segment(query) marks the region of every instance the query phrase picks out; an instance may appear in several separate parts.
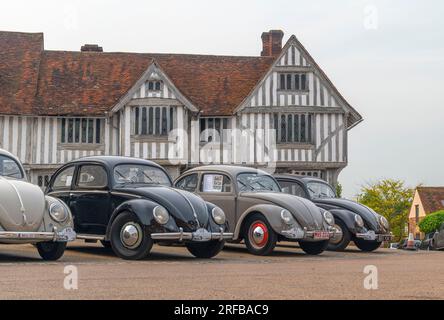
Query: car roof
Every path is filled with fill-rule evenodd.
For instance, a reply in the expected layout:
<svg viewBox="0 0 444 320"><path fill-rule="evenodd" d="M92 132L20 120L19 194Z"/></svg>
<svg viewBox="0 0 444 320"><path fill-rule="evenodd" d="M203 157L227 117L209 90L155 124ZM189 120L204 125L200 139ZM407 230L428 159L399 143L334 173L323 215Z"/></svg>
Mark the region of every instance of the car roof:
<svg viewBox="0 0 444 320"><path fill-rule="evenodd" d="M6 150L0 148L0 155L2 155L7 156L16 160L19 161L17 157L11 153Z"/></svg>
<svg viewBox="0 0 444 320"><path fill-rule="evenodd" d="M123 163L128 164L128 163L145 165L149 165L157 167L163 169L160 165L152 161L138 158L118 156L88 156L90 157L85 157L74 160L69 162L71 164L88 161L102 163L108 166L113 167L118 164Z"/></svg>
<svg viewBox="0 0 444 320"><path fill-rule="evenodd" d="M16 164L17 162L19 166L23 176L20 180L28 181L27 175L22 163L18 157L11 153L6 150L0 148L0 155L8 157L16 161Z"/></svg>
<svg viewBox="0 0 444 320"><path fill-rule="evenodd" d="M315 177L311 176L296 175L288 174L276 174L275 173L274 178L279 179L287 179L291 180L307 182L312 181L320 182L328 184L329 183L320 178Z"/></svg>
<svg viewBox="0 0 444 320"><path fill-rule="evenodd" d="M231 175L232 176L236 176L240 173L258 173L266 175L270 175L268 173L262 170L250 167L246 167L229 165L203 165L205 166L201 166L193 168L187 171L187 173L197 172L204 171L218 171L227 173Z"/></svg>

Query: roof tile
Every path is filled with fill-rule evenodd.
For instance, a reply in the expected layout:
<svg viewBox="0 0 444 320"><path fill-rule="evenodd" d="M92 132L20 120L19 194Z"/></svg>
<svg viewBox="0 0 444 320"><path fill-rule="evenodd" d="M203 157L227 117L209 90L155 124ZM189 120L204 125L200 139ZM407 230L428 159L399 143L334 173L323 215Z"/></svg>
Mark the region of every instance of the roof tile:
<svg viewBox="0 0 444 320"><path fill-rule="evenodd" d="M149 66L154 59L173 82L181 93L185 96L206 116L230 115L252 90L270 68L276 58L270 57L252 57L176 54L107 53L91 52L43 51L43 34L29 34L0 32L0 112L45 115L103 115L111 110L123 95L128 92Z"/></svg>
<svg viewBox="0 0 444 320"><path fill-rule="evenodd" d="M426 214L432 213L440 210L444 210L444 187L418 187L417 190L422 203Z"/></svg>
<svg viewBox="0 0 444 320"><path fill-rule="evenodd" d="M41 54L43 50L43 33L38 33L0 32L0 109L3 114L32 114L32 108L37 86L38 72Z"/></svg>

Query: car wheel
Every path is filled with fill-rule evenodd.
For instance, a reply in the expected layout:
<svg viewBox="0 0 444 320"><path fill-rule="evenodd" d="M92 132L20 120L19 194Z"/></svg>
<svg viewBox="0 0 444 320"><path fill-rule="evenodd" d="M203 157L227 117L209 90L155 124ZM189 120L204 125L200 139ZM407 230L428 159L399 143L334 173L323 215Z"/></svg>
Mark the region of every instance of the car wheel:
<svg viewBox="0 0 444 320"><path fill-rule="evenodd" d="M100 242L104 248L110 249L111 247L111 245L110 241L102 240L100 240Z"/></svg>
<svg viewBox="0 0 444 320"><path fill-rule="evenodd" d="M195 243L187 243L186 246L188 250L191 254L197 258L202 258L207 259L211 258L215 256L223 249L225 242L225 241L214 240L212 241L199 243L193 242Z"/></svg>
<svg viewBox="0 0 444 320"><path fill-rule="evenodd" d="M366 252L370 252L375 250L379 248L380 247L382 242L375 241L371 241L360 239L355 239L354 242L357 247L361 250Z"/></svg>
<svg viewBox="0 0 444 320"><path fill-rule="evenodd" d="M276 245L277 239L277 235L271 227L267 220L263 215L259 214L253 214L252 216L248 217L244 225L244 229L243 236L245 243L249 252L255 255L262 255L260 256L269 255L273 251Z"/></svg>
<svg viewBox="0 0 444 320"><path fill-rule="evenodd" d="M435 250L434 242L432 238L430 242L429 241L428 249L431 250Z"/></svg>
<svg viewBox="0 0 444 320"><path fill-rule="evenodd" d="M306 253L310 255L317 255L321 253L327 249L329 242L329 240L325 240L323 241L312 242L304 241L299 241L299 244L302 250Z"/></svg>
<svg viewBox="0 0 444 320"><path fill-rule="evenodd" d="M145 232L143 227L138 218L133 214L129 212L123 212L116 217L111 226L110 235L110 241L112 249L116 255L123 259L130 260L139 260L145 258L149 254L153 244L153 242L149 235Z"/></svg>
<svg viewBox="0 0 444 320"><path fill-rule="evenodd" d="M65 251L67 244L66 242L40 242L36 244L36 245L38 252L42 259L46 260L53 261L57 260L62 257Z"/></svg>
<svg viewBox="0 0 444 320"><path fill-rule="evenodd" d="M351 240L351 235L347 227L343 221L339 219L335 219L335 223L334 227L340 231L342 232L342 236L340 235L335 235L334 237L330 239L328 245L327 250L334 251L343 251L349 244Z"/></svg>

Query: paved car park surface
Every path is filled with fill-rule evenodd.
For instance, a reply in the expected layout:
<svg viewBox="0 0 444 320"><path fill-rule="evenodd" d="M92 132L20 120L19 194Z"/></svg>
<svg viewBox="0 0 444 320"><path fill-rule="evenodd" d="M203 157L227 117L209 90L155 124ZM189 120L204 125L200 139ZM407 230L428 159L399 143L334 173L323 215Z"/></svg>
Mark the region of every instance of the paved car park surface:
<svg viewBox="0 0 444 320"><path fill-rule="evenodd" d="M261 257L250 255L242 245L230 245L215 258L208 260L194 259L185 248L154 246L152 255L144 261L125 261L114 256L111 250L103 248L100 244L87 244L78 241L71 243L60 262L43 262L32 245L0 245L0 299L209 299L444 299L444 252L412 251L381 249L372 253L364 253L350 246L346 252L325 252L319 256L308 256L293 244L279 246L271 256ZM378 290L364 289L364 279L369 275L364 273L364 268L369 265L377 266ZM71 265L76 266L78 274L78 290L68 290L64 289L65 276Z"/></svg>

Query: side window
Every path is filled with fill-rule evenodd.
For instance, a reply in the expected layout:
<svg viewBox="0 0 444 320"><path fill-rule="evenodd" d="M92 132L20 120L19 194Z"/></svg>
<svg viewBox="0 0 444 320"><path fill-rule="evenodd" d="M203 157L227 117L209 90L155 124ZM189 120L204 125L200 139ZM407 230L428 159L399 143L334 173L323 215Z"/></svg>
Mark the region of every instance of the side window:
<svg viewBox="0 0 444 320"><path fill-rule="evenodd" d="M231 181L227 176L220 174L204 174L202 178L200 189L201 192L212 192L227 193L231 193L232 191L232 185Z"/></svg>
<svg viewBox="0 0 444 320"><path fill-rule="evenodd" d="M176 184L176 186L177 188L192 192L196 190L198 179L198 175L196 174L191 174L179 180Z"/></svg>
<svg viewBox="0 0 444 320"><path fill-rule="evenodd" d="M73 166L67 168L62 171L55 177L54 182L52 188L53 190L68 189L72 186L71 185L75 167Z"/></svg>
<svg viewBox="0 0 444 320"><path fill-rule="evenodd" d="M104 188L107 184L107 174L105 170L102 166L98 165L83 165L80 169L77 179L76 185L81 188Z"/></svg>
<svg viewBox="0 0 444 320"><path fill-rule="evenodd" d="M298 196L305 198L309 198L308 197L301 185L295 182L283 181L279 181L279 183L282 189L282 192Z"/></svg>

